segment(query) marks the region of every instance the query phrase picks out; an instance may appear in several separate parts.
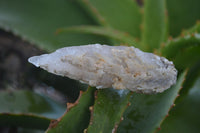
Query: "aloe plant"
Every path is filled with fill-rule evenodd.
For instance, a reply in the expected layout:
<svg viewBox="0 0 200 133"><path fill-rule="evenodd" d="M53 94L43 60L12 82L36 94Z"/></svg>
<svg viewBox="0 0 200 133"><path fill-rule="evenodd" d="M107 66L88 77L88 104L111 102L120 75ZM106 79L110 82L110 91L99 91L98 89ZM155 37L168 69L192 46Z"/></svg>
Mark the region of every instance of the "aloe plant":
<svg viewBox="0 0 200 133"><path fill-rule="evenodd" d="M199 96L200 92L199 84L200 80L199 76L200 72L200 25L198 21L200 18L199 0L193 0L189 2L186 0L145 0L139 4L134 0L63 0L51 1L45 0L41 1L37 0L32 1L20 0L16 1L6 0L0 0L0 25L1 29L8 31L31 43L40 49L48 53L65 46L84 45L98 43L102 44L134 46L144 51L151 52L164 57L174 62L175 66L179 72L177 82L174 86L162 93L149 95L134 93L128 90L120 96L117 90L111 88L98 90L69 79L61 77L57 77L53 80L41 73L36 76L38 81L54 87L62 93L67 89L67 93L73 94L73 99L76 99L76 94L81 90L79 97L74 103L67 103L67 107L51 98L41 95L29 90L17 90L10 92L4 90L0 92L0 127L4 126L9 127L17 127L19 132L44 132L51 133L82 132L95 133L100 132L104 133L115 132L121 133L128 132L144 133L157 132L163 133L167 132L195 133L199 131L200 116L199 114L200 100ZM32 76L33 71L32 68L28 75Z"/></svg>

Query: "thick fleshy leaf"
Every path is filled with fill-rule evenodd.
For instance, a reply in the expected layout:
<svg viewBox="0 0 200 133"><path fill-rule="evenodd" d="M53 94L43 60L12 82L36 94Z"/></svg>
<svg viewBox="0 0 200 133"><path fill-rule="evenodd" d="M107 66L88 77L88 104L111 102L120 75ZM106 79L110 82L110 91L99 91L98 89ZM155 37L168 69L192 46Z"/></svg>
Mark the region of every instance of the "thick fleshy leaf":
<svg viewBox="0 0 200 133"><path fill-rule="evenodd" d="M113 29L110 27L91 26L75 26L77 27L62 28L57 30L58 33L73 32L83 33L92 34L100 35L108 38L113 39L120 42L120 43L131 46L140 47L140 45L135 42L137 42L136 39L131 36L127 33Z"/></svg>
<svg viewBox="0 0 200 133"><path fill-rule="evenodd" d="M132 35L135 37L139 38L140 37L140 33L141 15L140 10L136 2L137 1L129 0L104 0L78 0L78 1L82 7L87 10L89 14L100 24L104 26L110 26L119 30L130 33Z"/></svg>
<svg viewBox="0 0 200 133"><path fill-rule="evenodd" d="M199 21L200 19L200 7L199 9L200 1L198 0L190 0L192 1L184 0L166 0L167 4L168 13L169 19L169 27L170 35L176 36L180 34L183 29L187 29L194 25L198 19Z"/></svg>
<svg viewBox="0 0 200 133"><path fill-rule="evenodd" d="M17 131L17 133L44 133L45 131L44 130L40 130L30 129L22 128L18 128Z"/></svg>
<svg viewBox="0 0 200 133"><path fill-rule="evenodd" d="M185 68L190 67L196 63L196 62L200 61L200 46L194 46L195 47L191 47L186 49L181 49L183 50L182 52L178 52L174 61L174 63L177 67L178 68L182 70ZM199 41L198 44L199 45Z"/></svg>
<svg viewBox="0 0 200 133"><path fill-rule="evenodd" d="M103 90L98 90L94 106L93 107L91 113L92 111L91 117L90 124L87 130L85 130L89 133L98 133L96 132L103 133L107 133L116 132L119 124L123 119L123 114L129 104L130 92L127 90L123 90L105 89L101 89Z"/></svg>
<svg viewBox="0 0 200 133"><path fill-rule="evenodd" d="M192 27L189 29L182 32L182 35L184 35L196 33L200 33L200 21L198 21L197 24L196 24Z"/></svg>
<svg viewBox="0 0 200 133"><path fill-rule="evenodd" d="M200 119L200 112L199 114L200 106L200 78L198 78L194 85L189 91L188 95L180 102L175 106L175 108L170 111L169 116L163 123L161 126L161 131L160 129L159 133L168 133L172 132L179 133L198 133L200 130L200 125L199 127Z"/></svg>
<svg viewBox="0 0 200 133"><path fill-rule="evenodd" d="M21 114L5 113L0 113L0 126L4 126L9 127L7 126L16 127L32 128L35 129L43 129L43 130L47 129L49 124L51 120L51 119L44 117L43 117L36 115L32 115L31 113L27 114Z"/></svg>
<svg viewBox="0 0 200 133"><path fill-rule="evenodd" d="M0 95L0 125L4 125L21 126L36 128L46 128L46 127L49 123L51 119L55 119L59 117L63 114L65 110L65 106L55 102L47 97L34 93L30 91L25 91L21 90L19 91L9 92L5 91L1 92Z"/></svg>
<svg viewBox="0 0 200 133"><path fill-rule="evenodd" d="M164 40L165 40L167 29L166 20L167 22L166 13L165 4L165 0L145 0L144 3L144 20L143 25L142 40L142 44L145 50L151 51L159 47Z"/></svg>
<svg viewBox="0 0 200 133"><path fill-rule="evenodd" d="M24 91L20 90L22 91L6 92L4 92L4 91L0 93L0 107L1 105L0 112L3 113L12 113L16 114L23 113L40 114L40 115L45 117L54 119L57 118L63 114L65 110L65 106L59 104L48 98L44 96L39 95L30 91Z"/></svg>
<svg viewBox="0 0 200 133"><path fill-rule="evenodd" d="M118 132L120 133L127 132L135 132L146 133L155 132L156 129L159 128L160 124L164 118L168 113L170 109L174 104L174 102L183 83L184 79L186 75L186 71L184 73L180 75L177 82L174 86L162 93L154 95L134 94L133 95L131 99L131 105L126 111L124 115L124 119L119 126Z"/></svg>
<svg viewBox="0 0 200 133"><path fill-rule="evenodd" d="M82 133L85 128L87 128L88 124L89 124L90 114L89 107L92 106L94 99L94 93L95 89L90 87L86 92L83 92L83 93L76 103L69 105L68 108L67 112L60 118L52 123L50 125L47 131L45 132L50 133Z"/></svg>
<svg viewBox="0 0 200 133"><path fill-rule="evenodd" d="M87 44L92 43L104 43L106 39L92 35L74 34L63 34L59 36L55 34L56 29L61 27L74 26L85 24L95 24L81 9L76 2L69 0L59 0L55 1L43 0L42 1L38 0L34 0L30 1L24 0L15 1L9 0L0 0L0 27L7 30L11 31L17 35L21 36L24 39L36 44L41 48L52 51L58 48L66 46L79 45Z"/></svg>
<svg viewBox="0 0 200 133"><path fill-rule="evenodd" d="M191 89L198 78L200 74L200 68L199 70L200 66L200 59L195 65L189 68L188 73L186 77L186 79L183 85L183 87L180 93L181 97L180 97L176 100L177 104L178 102L183 100L184 99L187 94L188 96L188 94L190 90Z"/></svg>
<svg viewBox="0 0 200 133"><path fill-rule="evenodd" d="M36 67L32 65L32 68L31 66L29 71L28 71L26 76L29 77L31 77L38 80L40 82L44 83L50 87L52 87L57 91L58 91L64 95L65 97L64 101L67 102L75 102L79 95L80 90L85 90L87 89L87 85L84 85L80 83L77 81L70 79L69 78L56 75L43 70L40 68L36 68ZM47 88L46 90L48 90Z"/></svg>
<svg viewBox="0 0 200 133"><path fill-rule="evenodd" d="M177 68L182 70L187 67L190 67L200 59L200 34L196 33L192 33L194 34L179 37L175 39L173 39L167 42L166 46L161 50L161 53L169 59L173 60L174 63Z"/></svg>

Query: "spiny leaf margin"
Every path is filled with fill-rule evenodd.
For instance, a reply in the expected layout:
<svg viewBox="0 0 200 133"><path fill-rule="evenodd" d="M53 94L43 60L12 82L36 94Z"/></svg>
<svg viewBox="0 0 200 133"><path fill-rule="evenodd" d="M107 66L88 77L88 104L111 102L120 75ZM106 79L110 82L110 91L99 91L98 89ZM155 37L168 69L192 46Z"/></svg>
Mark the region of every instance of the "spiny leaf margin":
<svg viewBox="0 0 200 133"><path fill-rule="evenodd" d="M92 115L88 129L84 130L88 133L105 132L117 132L118 126L121 121L123 121L123 114L126 109L130 104L129 103L129 99L132 93L127 90L115 90L111 88L110 89L106 89L98 90L96 97L95 103L93 107L92 114L90 115Z"/></svg>
<svg viewBox="0 0 200 133"><path fill-rule="evenodd" d="M67 109L67 111L62 117L55 121L51 121L53 122L49 125L49 127L46 132L46 133L50 133L67 132L74 132L76 133L83 132L83 130L87 127L89 123L89 119L90 115L89 107L93 105L94 98L94 94L95 88L89 87L87 91L85 92L81 92L80 95L79 99L77 100L75 104L71 104L72 106Z"/></svg>
<svg viewBox="0 0 200 133"><path fill-rule="evenodd" d="M124 132L138 132L143 133L150 132L154 132L159 128L160 124L167 115L170 108L174 106L174 101L177 97L180 90L184 81L185 75L186 77L186 72L185 72L180 75L176 84L164 92L159 94L151 95L138 94L134 93L130 100L131 104L124 114L124 119L120 124L118 130L119 133Z"/></svg>
<svg viewBox="0 0 200 133"><path fill-rule="evenodd" d="M124 45L139 47L141 46L137 43L136 39L127 33L120 31L117 30L110 27L93 26L73 26L75 27L62 28L58 29L56 33L58 34L60 33L71 32L75 32L89 34L94 34L103 36L108 38L113 39L117 41L119 41Z"/></svg>

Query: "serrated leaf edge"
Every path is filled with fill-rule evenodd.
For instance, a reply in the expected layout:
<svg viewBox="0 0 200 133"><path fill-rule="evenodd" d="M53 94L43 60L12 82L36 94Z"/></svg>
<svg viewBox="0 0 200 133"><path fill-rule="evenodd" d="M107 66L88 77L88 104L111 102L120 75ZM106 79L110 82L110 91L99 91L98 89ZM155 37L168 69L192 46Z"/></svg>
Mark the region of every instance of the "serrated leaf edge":
<svg viewBox="0 0 200 133"><path fill-rule="evenodd" d="M75 26L64 28L57 29L56 34L59 34L65 32L75 32L87 34L93 34L102 36L119 41L123 44L122 45L134 46L138 48L142 47L141 46L140 44L139 46L139 40L130 35L129 33L114 29L112 27L96 26L86 25L82 25L84 26Z"/></svg>
<svg viewBox="0 0 200 133"><path fill-rule="evenodd" d="M77 1L80 5L84 9L89 13L87 14L90 14L96 22L103 26L108 26L108 24L105 19L99 12L96 7L92 5L92 3L88 0L77 0Z"/></svg>
<svg viewBox="0 0 200 133"><path fill-rule="evenodd" d="M114 126L112 130L112 133L116 133L118 128L119 124L124 120L123 115L126 109L131 105L130 98L132 96L133 92L129 92L127 96L128 96L128 101L127 99L128 102L126 106L125 105L124 109L121 114L120 120L114 124ZM84 130L84 133L87 133L89 126L93 124L93 118L94 114L93 116L94 110L94 108L95 102L94 105L90 107L91 116L90 117L90 121L87 129ZM96 90L94 94L95 100L96 102L96 100L98 97L97 98L98 92L98 90Z"/></svg>
<svg viewBox="0 0 200 133"><path fill-rule="evenodd" d="M176 97L173 102L173 103L170 107L167 113L163 119L161 120L160 125L159 127L154 129L154 131L155 133L159 131L160 129L161 131L161 128L162 124L167 117L170 117L170 114L169 114L173 107L175 107L175 103L177 99L180 95L181 94L179 94L181 90L183 87L183 85L186 79L186 75L188 74L188 70L187 70L183 73L184 77L184 78L181 84L181 86L178 92Z"/></svg>

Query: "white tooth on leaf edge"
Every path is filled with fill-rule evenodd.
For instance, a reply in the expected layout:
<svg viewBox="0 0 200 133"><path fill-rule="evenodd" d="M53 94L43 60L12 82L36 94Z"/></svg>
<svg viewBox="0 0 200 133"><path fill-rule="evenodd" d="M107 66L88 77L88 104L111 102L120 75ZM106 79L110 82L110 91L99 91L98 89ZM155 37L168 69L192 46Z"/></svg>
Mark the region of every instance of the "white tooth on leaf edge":
<svg viewBox="0 0 200 133"><path fill-rule="evenodd" d="M67 47L59 49L52 53L32 57L28 59L28 61L38 67L40 67L54 74L68 77L72 79L78 80L82 82L98 88L105 88L126 89L136 92L149 93L153 93L162 92L167 89L171 86L176 83L177 71L174 66L172 62L163 57L160 57L151 53L147 53L133 47L119 46L112 46L96 44L91 45L77 46Z"/></svg>

